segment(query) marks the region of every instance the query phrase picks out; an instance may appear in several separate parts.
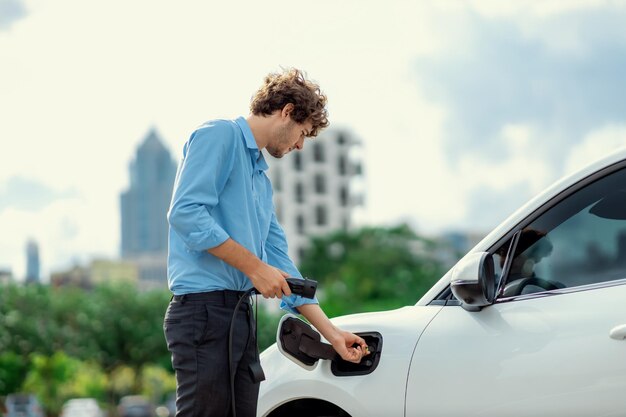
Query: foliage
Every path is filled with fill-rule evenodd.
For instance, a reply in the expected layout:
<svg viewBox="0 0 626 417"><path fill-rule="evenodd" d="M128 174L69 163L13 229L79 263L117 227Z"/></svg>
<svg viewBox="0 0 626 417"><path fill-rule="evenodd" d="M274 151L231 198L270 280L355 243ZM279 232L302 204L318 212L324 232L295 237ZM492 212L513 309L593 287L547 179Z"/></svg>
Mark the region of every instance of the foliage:
<svg viewBox="0 0 626 417"><path fill-rule="evenodd" d="M163 318L169 299L166 291L154 291L140 294L132 285L100 286L90 298L90 302L86 311L89 325L83 328L85 337L93 341L100 348L95 352L99 362L107 372L122 364L130 366L137 371L144 365L150 363L157 363L169 368L169 354L166 347L162 328Z"/></svg>
<svg viewBox="0 0 626 417"><path fill-rule="evenodd" d="M105 400L109 382L107 376L97 363L89 362L76 361L71 377L69 380L62 384L59 390L59 396L65 400L73 398L95 398Z"/></svg>
<svg viewBox="0 0 626 417"><path fill-rule="evenodd" d="M58 352L50 356L39 354L34 354L32 358L31 366L23 385L24 390L28 392L35 393L46 409L55 414L59 412L63 404L62 391L62 387L71 380L76 373L79 366L79 361L68 356L62 352Z"/></svg>
<svg viewBox="0 0 626 417"><path fill-rule="evenodd" d="M26 358L31 352L50 356L58 350L81 360L95 360L108 372L120 364L127 364L139 370L145 363L157 363L169 368L169 355L164 342L162 327L163 315L168 302L168 294L164 291L139 293L131 285L107 285L99 287L90 293L71 287L53 288L46 286L25 286L9 285L0 288L0 352L13 352Z"/></svg>
<svg viewBox="0 0 626 417"><path fill-rule="evenodd" d="M327 236L313 239L302 260L300 269L304 275L319 281L320 299L327 314L333 316L359 312L383 310L415 303L432 285L442 275L443 269L435 254L439 248L435 242L418 236L405 224L391 228L368 227L352 232L340 231Z"/></svg>
<svg viewBox="0 0 626 417"><path fill-rule="evenodd" d="M28 369L29 363L25 358L11 351L5 351L0 354L0 393L10 393L19 391L24 381L26 373Z"/></svg>
<svg viewBox="0 0 626 417"><path fill-rule="evenodd" d="M260 351L262 351L274 343L276 340L277 325L281 317L284 313L283 311L274 312L265 308L259 307L257 311L257 338Z"/></svg>
<svg viewBox="0 0 626 417"><path fill-rule="evenodd" d="M57 412L64 400L73 397L94 397L103 402L116 402L122 394L143 393L145 380L152 384L145 388L153 393L158 387L171 390L173 378L170 361L162 329L163 316L169 300L167 291L139 293L134 287L127 285L104 285L89 292L73 287L54 288L40 285L0 285L0 383L0 395L26 390L37 394L48 411ZM126 390L117 390L119 369L130 369L131 380ZM155 375L154 367L160 367L168 377L156 373L157 377L143 378L142 369L147 368Z"/></svg>
<svg viewBox="0 0 626 417"><path fill-rule="evenodd" d="M132 368L125 365L119 365L110 372L109 390L116 398L120 398L124 396L133 394L136 380L137 380L137 372Z"/></svg>
<svg viewBox="0 0 626 417"><path fill-rule="evenodd" d="M158 404L164 402L168 393L174 392L176 389L176 383L174 375L162 368L157 366L146 366L142 369L141 376L143 390L142 394L149 398L153 403Z"/></svg>

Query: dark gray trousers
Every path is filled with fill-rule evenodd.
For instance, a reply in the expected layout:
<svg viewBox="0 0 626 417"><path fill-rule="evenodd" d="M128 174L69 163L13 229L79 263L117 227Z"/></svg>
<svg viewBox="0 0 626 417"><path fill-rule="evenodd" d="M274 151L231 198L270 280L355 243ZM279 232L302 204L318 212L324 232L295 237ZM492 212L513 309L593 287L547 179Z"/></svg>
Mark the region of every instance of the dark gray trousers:
<svg viewBox="0 0 626 417"><path fill-rule="evenodd" d="M231 391L228 360L228 344L230 324L235 307L243 293L234 291L215 291L206 293L192 294L174 297L168 306L164 321L164 331L167 344L172 356L172 364L176 374L177 389L176 404L177 410L176 417L231 417ZM249 371L249 364L258 361L258 353L253 312L249 298L242 303L235 319L232 355L233 367L235 374L235 393L237 417L255 417L256 413L259 387L259 383L254 382Z"/></svg>

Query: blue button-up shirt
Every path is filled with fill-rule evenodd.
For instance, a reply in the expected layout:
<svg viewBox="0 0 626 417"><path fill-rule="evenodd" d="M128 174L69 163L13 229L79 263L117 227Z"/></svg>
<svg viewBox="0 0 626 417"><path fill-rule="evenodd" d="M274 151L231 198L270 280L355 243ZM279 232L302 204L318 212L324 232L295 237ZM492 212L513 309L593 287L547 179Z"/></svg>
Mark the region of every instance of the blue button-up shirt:
<svg viewBox="0 0 626 417"><path fill-rule="evenodd" d="M206 250L220 245L230 237L264 261L286 272L293 277L302 276L288 255L286 238L283 230L277 221L272 200L272 186L265 172L268 166L245 119L241 117L235 120L216 120L205 123L194 132L184 146L182 159L178 168L170 209L168 213L169 231L168 282L170 290L177 295L226 289L243 291L252 287L251 281L240 271L211 254ZM293 307L317 301L293 295L282 299L281 307L296 313Z"/></svg>

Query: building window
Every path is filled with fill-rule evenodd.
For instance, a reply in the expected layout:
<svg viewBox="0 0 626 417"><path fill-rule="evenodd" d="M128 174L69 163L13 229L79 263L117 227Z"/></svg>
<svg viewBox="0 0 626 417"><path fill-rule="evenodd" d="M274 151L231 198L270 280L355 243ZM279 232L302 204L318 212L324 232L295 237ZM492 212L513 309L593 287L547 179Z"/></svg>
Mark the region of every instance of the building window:
<svg viewBox="0 0 626 417"><path fill-rule="evenodd" d="M320 143L314 143L313 147L314 149L314 161L317 162L324 162L325 158L323 145Z"/></svg>
<svg viewBox="0 0 626 417"><path fill-rule="evenodd" d="M316 207L316 224L319 226L323 226L327 224L327 212L325 207L320 205L319 205L317 206Z"/></svg>
<svg viewBox="0 0 626 417"><path fill-rule="evenodd" d="M304 201L304 191L303 186L302 184L298 182L295 186L295 190L296 202L301 203L305 202Z"/></svg>
<svg viewBox="0 0 626 417"><path fill-rule="evenodd" d="M297 171L301 171L303 170L303 166L302 155L299 153L295 153L294 158L294 169Z"/></svg>
<svg viewBox="0 0 626 417"><path fill-rule="evenodd" d="M340 133L337 138L337 143L341 145L342 145L346 143L346 139L344 135L341 133Z"/></svg>
<svg viewBox="0 0 626 417"><path fill-rule="evenodd" d="M277 201L275 205L275 211L277 219L279 223L282 223L282 204L279 202L281 201Z"/></svg>
<svg viewBox="0 0 626 417"><path fill-rule="evenodd" d="M301 263L306 254L306 249L302 247L298 248L298 256Z"/></svg>
<svg viewBox="0 0 626 417"><path fill-rule="evenodd" d="M326 191L326 183L324 175L320 174L316 174L314 179L315 185L315 192L318 194L324 194Z"/></svg>
<svg viewBox="0 0 626 417"><path fill-rule="evenodd" d="M342 175L346 175L347 173L347 160L345 156L344 155L340 155L338 160L338 164L339 174Z"/></svg>
<svg viewBox="0 0 626 417"><path fill-rule="evenodd" d="M279 169L277 167L274 174L273 188L277 191L281 191L282 189L282 184L281 173Z"/></svg>
<svg viewBox="0 0 626 417"><path fill-rule="evenodd" d="M345 186L340 188L340 202L341 206L345 207L348 206L349 196L347 188Z"/></svg>
<svg viewBox="0 0 626 417"><path fill-rule="evenodd" d="M305 233L305 221L302 215L298 215L296 219L297 233L301 235L304 235Z"/></svg>

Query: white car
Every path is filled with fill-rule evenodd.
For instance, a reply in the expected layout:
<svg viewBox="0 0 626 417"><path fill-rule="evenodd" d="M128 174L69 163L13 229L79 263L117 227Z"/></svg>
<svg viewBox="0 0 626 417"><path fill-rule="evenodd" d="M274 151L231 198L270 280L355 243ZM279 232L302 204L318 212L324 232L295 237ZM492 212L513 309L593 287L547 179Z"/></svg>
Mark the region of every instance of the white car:
<svg viewBox="0 0 626 417"><path fill-rule="evenodd" d="M77 398L68 400L63 406L60 417L102 417L105 415L95 399L91 398Z"/></svg>
<svg viewBox="0 0 626 417"><path fill-rule="evenodd" d="M331 357L328 347L311 327L295 317L282 318L276 343L260 355L267 379L261 384L258 417L360 416L491 416L498 417L519 416L626 416L626 197L626 147L551 186L513 214L469 252L414 305L391 311L343 316L332 321L341 328L363 335L373 353L357 366Z"/></svg>

